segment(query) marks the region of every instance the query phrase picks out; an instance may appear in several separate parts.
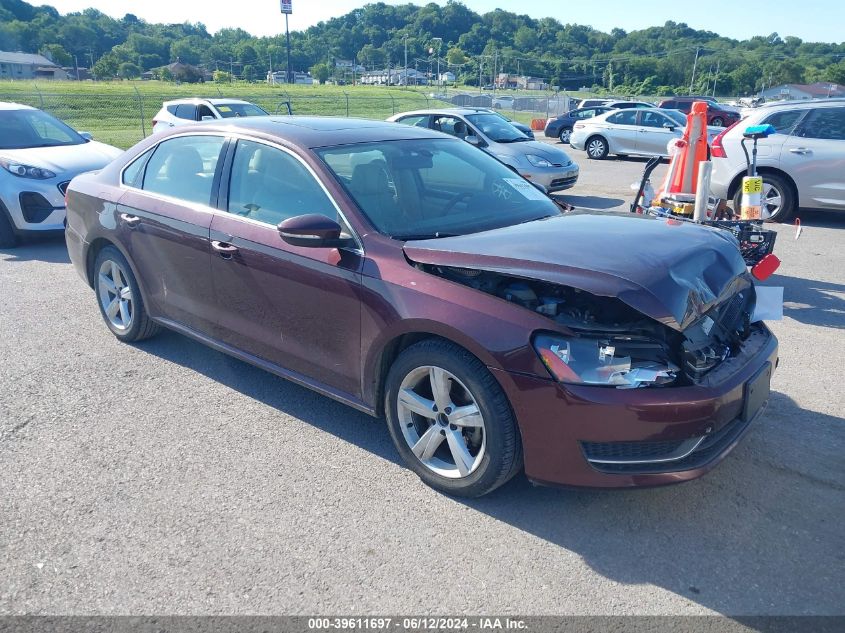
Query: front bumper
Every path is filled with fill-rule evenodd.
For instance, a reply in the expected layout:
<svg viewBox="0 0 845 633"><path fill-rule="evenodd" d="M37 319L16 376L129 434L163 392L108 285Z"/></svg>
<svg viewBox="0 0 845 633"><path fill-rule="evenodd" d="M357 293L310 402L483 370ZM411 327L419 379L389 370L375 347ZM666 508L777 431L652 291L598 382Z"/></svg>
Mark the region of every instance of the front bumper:
<svg viewBox="0 0 845 633"><path fill-rule="evenodd" d="M544 186L549 193L560 191L573 187L577 183L580 169L575 163L571 163L568 167L536 168L533 167L529 170L520 169L521 175L533 182Z"/></svg>
<svg viewBox="0 0 845 633"><path fill-rule="evenodd" d="M775 369L778 359L777 339L763 326L755 340L749 339L746 350L714 370L706 385L672 388L645 388L629 390L560 384L551 380L498 370L492 370L509 397L522 434L526 473L529 479L538 483L575 486L616 488L656 486L682 482L700 477L722 460L735 446L763 407L747 412L746 401L751 399L747 385L759 384L761 372Z"/></svg>
<svg viewBox="0 0 845 633"><path fill-rule="evenodd" d="M2 201L17 232L38 232L63 230L66 217L66 212L63 189L69 184L69 180L62 177L42 181L24 179L15 180L16 188L3 192Z"/></svg>

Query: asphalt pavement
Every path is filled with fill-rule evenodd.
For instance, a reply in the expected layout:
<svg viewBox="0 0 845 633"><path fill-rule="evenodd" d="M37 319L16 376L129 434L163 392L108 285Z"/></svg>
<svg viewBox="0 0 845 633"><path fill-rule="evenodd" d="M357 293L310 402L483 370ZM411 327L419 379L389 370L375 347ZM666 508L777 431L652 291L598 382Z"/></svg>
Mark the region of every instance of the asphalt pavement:
<svg viewBox="0 0 845 633"><path fill-rule="evenodd" d="M384 423L169 332L138 345L119 344L102 323L93 294L71 268L62 240L36 241L0 254L0 614L595 614L845 614L845 433L842 378L845 355L845 214L803 211L804 235L796 242L793 226L778 227L777 252L784 264L771 283L785 287L785 319L771 325L780 340L781 359L769 408L730 457L703 479L678 486L638 491L582 491L532 487L522 475L486 498L464 502L435 493L399 464ZM580 208L619 209L628 205L645 162L631 159L592 162L572 151L582 168L580 183L563 197Z"/></svg>

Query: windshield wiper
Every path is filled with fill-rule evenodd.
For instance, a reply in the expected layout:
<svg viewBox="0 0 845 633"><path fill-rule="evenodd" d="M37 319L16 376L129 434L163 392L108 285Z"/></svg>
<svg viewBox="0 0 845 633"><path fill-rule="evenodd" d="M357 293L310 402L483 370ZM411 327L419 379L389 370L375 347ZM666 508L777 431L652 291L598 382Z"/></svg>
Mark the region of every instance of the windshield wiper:
<svg viewBox="0 0 845 633"><path fill-rule="evenodd" d="M497 142L502 143L512 143L529 141L530 139L527 137L522 136L524 137L519 137L507 139L501 139L497 140Z"/></svg>
<svg viewBox="0 0 845 633"><path fill-rule="evenodd" d="M458 236L459 234L438 232L431 234L403 235L392 236L395 239L406 241L424 240L431 239L435 239Z"/></svg>

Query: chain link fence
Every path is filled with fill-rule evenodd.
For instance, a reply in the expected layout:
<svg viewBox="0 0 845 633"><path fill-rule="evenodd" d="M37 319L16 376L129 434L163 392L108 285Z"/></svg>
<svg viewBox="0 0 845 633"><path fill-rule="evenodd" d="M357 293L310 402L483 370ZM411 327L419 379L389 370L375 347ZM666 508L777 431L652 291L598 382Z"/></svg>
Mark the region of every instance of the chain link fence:
<svg viewBox="0 0 845 633"><path fill-rule="evenodd" d="M36 87L30 92L0 93L0 101L9 101L37 107L55 116L77 130L92 133L96 140L122 148L128 148L152 132L152 121L164 102L180 98L173 95L144 93L137 90L117 93L89 94L63 94L55 92L43 92ZM253 94L239 93L231 98L249 101L258 105L271 114L288 114L288 103L293 114L356 117L382 120L399 112L430 107L444 103L420 92L396 90L394 94L373 96L340 92L313 95L289 94L283 90L268 91ZM210 98L228 97L225 93L212 87L199 90L192 96Z"/></svg>

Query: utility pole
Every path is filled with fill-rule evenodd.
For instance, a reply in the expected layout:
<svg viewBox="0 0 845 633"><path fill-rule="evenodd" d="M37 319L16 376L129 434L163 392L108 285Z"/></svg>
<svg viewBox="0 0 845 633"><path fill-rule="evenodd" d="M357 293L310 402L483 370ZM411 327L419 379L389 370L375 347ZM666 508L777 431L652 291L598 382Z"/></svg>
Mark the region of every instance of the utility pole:
<svg viewBox="0 0 845 633"><path fill-rule="evenodd" d="M720 67L720 60L717 59L717 67L715 73L713 84L712 95L715 99L716 86L718 78Z"/></svg>
<svg viewBox="0 0 845 633"><path fill-rule="evenodd" d="M609 90L612 94L613 88L613 72L612 61L609 61L608 65L609 79Z"/></svg>
<svg viewBox="0 0 845 633"><path fill-rule="evenodd" d="M436 37L432 40L438 42L436 51L437 59L437 78L438 86L442 85L441 81L440 66L440 53L442 42L442 38Z"/></svg>
<svg viewBox="0 0 845 633"><path fill-rule="evenodd" d="M696 72L697 62L699 55L699 50L701 49L697 46L693 69L689 92L689 95L692 95L693 91L694 81Z"/></svg>
<svg viewBox="0 0 845 633"><path fill-rule="evenodd" d="M407 88L408 85L408 56L407 41L408 35L406 32L403 36L404 44L404 83Z"/></svg>
<svg viewBox="0 0 845 633"><path fill-rule="evenodd" d="M481 94L482 90L482 58L480 55L478 60L479 66L479 77L478 82L479 94Z"/></svg>
<svg viewBox="0 0 845 633"><path fill-rule="evenodd" d="M232 83L233 79L233 59L230 55L230 84Z"/></svg>
<svg viewBox="0 0 845 633"><path fill-rule="evenodd" d="M498 64L497 55L497 49L494 49L494 57L492 79L493 92L493 96L495 99L497 84L497 62Z"/></svg>
<svg viewBox="0 0 845 633"><path fill-rule="evenodd" d="M280 0L281 11L285 17L286 44L287 52L286 83L291 83L291 77L290 44L288 17L292 12L292 0Z"/></svg>

